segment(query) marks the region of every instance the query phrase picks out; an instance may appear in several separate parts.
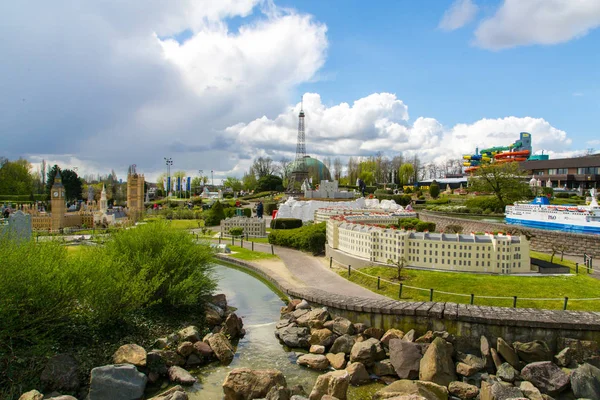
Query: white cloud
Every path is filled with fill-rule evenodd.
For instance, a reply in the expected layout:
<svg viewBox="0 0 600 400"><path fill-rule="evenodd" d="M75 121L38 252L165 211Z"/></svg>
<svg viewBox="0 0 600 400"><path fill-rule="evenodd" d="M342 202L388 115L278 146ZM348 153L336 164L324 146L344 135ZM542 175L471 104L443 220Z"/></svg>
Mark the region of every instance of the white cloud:
<svg viewBox="0 0 600 400"><path fill-rule="evenodd" d="M592 146L596 146L600 145L600 139L596 139L594 140L590 140L586 142L588 145Z"/></svg>
<svg viewBox="0 0 600 400"><path fill-rule="evenodd" d="M451 6L444 14L439 24L439 28L448 31L456 30L466 25L474 19L478 11L478 6L471 0L455 0Z"/></svg>
<svg viewBox="0 0 600 400"><path fill-rule="evenodd" d="M584 93L580 92L575 92L571 95L574 97L583 97L584 95Z"/></svg>
<svg viewBox="0 0 600 400"><path fill-rule="evenodd" d="M492 17L485 20L479 25L475 33L476 38L475 43L484 48L496 50L518 46L538 44L547 45L561 43L586 35L589 31L600 26L600 1L596 0L504 0L504 2Z"/></svg>

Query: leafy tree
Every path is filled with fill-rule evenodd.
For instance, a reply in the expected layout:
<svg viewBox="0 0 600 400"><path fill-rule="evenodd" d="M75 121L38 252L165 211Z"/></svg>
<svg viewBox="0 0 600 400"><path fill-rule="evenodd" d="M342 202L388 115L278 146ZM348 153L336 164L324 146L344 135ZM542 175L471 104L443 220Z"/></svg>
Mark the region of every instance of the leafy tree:
<svg viewBox="0 0 600 400"><path fill-rule="evenodd" d="M282 179L278 176L274 175L268 175L263 177L258 180L256 190L261 191L283 191L283 183Z"/></svg>
<svg viewBox="0 0 600 400"><path fill-rule="evenodd" d="M83 182L78 176L76 172L68 169L62 170L55 164L47 173L46 196L50 197L51 188L54 183L57 172L60 171L63 187L64 185L66 200L69 201L78 200L82 199L83 186Z"/></svg>
<svg viewBox="0 0 600 400"><path fill-rule="evenodd" d="M415 170L413 165L409 163L405 163L400 166L398 173L399 181L400 181L400 185L406 185L410 183L412 177L414 176Z"/></svg>
<svg viewBox="0 0 600 400"><path fill-rule="evenodd" d="M495 163L482 166L475 171L469 179L469 184L472 190L478 192L485 192L492 193L498 200L503 208L507 204L526 198L529 188L525 178L525 174L520 168L518 162L508 162L506 163Z"/></svg>
<svg viewBox="0 0 600 400"><path fill-rule="evenodd" d="M372 185L376 183L376 179L377 165L375 159L371 159L359 162L358 166L359 174L359 178L364 181L368 185Z"/></svg>
<svg viewBox="0 0 600 400"><path fill-rule="evenodd" d="M239 192L242 188L242 182L238 179L234 177L227 177L223 184L223 186L227 188L231 188L234 192Z"/></svg>
<svg viewBox="0 0 600 400"><path fill-rule="evenodd" d="M440 188L438 183L434 180L431 184L429 188L429 193L432 198L437 199L439 196L440 192Z"/></svg>
<svg viewBox="0 0 600 400"><path fill-rule="evenodd" d="M12 162L5 158L0 158L0 194L11 195L27 195L32 193L33 187L33 178L30 172L31 166L27 160L21 158Z"/></svg>
<svg viewBox="0 0 600 400"><path fill-rule="evenodd" d="M255 189L257 185L257 181L256 177L252 171L243 175L242 181L244 190L253 190Z"/></svg>

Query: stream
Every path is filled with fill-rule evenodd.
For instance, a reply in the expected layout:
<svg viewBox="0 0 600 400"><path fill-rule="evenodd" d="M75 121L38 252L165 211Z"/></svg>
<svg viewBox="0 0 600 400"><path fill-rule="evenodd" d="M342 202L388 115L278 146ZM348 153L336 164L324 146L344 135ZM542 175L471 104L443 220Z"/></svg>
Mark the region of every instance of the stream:
<svg viewBox="0 0 600 400"><path fill-rule="evenodd" d="M236 314L243 319L246 335L239 341L234 359L231 364L224 366L218 363L213 363L201 368L195 375L198 379L198 383L187 389L190 400L223 400L222 384L230 371L235 368L246 367L256 369L276 369L282 372L286 379L288 387L301 384L308 396L320 372L301 367L295 364L295 357L290 356L290 350L285 348L274 335L275 325L279 320L280 309L285 303L267 285L250 275L235 269L217 265L214 270L219 279L218 290L214 293L224 293L227 298L228 305L237 308ZM373 393L384 386L380 384L372 384L364 386L349 388L348 395L348 400L357 400L370 399Z"/></svg>

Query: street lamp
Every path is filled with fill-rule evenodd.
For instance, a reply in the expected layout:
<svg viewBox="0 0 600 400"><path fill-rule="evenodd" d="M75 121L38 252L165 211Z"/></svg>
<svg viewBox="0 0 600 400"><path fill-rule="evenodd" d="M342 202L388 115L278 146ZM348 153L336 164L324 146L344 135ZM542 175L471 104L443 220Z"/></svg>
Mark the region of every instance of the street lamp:
<svg viewBox="0 0 600 400"><path fill-rule="evenodd" d="M214 170L211 170L211 184L213 187L213 191L214 189L214 175L213 177Z"/></svg>
<svg viewBox="0 0 600 400"><path fill-rule="evenodd" d="M169 157L169 158L164 157L165 163L166 161L167 173L167 198L168 196L169 191L170 192L171 185L170 178L170 168L173 164L172 158Z"/></svg>

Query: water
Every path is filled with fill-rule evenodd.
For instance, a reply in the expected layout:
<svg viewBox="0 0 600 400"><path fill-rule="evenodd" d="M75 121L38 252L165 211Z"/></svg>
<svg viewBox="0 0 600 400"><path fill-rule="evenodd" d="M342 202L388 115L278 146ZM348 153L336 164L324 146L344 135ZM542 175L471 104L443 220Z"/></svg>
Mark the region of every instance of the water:
<svg viewBox="0 0 600 400"><path fill-rule="evenodd" d="M199 382L187 390L190 400L223 400L222 384L230 371L235 368L246 367L254 369L276 369L282 372L286 379L288 387L298 384L302 385L308 395L319 373L315 371L296 365L294 357L290 357L290 350L283 347L274 335L275 325L279 319L281 306L285 304L271 289L262 282L255 278L238 270L218 265L215 270L219 278L219 288L217 292L226 294L229 305L237 308L236 314L243 319L246 335L239 341L234 359L230 365L224 366L218 363L213 363L202 368L196 375ZM370 399L373 393L384 385L372 384L358 388L349 388L349 400Z"/></svg>

